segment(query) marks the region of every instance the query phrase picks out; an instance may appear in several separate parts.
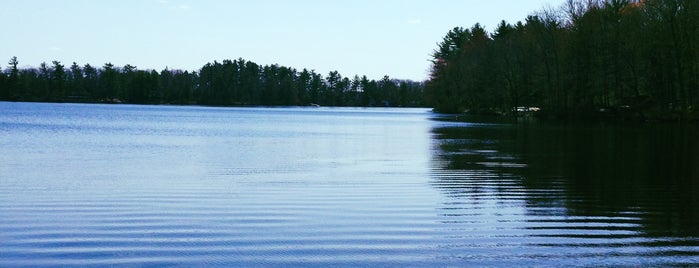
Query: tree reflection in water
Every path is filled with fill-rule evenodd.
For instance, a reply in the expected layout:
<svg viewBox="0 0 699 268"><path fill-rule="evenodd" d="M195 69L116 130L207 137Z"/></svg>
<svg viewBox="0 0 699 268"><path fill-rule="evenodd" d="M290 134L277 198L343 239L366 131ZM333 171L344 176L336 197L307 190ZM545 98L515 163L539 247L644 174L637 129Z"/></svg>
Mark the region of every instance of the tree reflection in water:
<svg viewBox="0 0 699 268"><path fill-rule="evenodd" d="M523 198L526 214L530 216L566 216L566 222L596 222L603 226L607 223L637 222L643 237L669 237L686 238L687 245L699 246L696 238L699 234L699 169L699 129L695 126L660 124L613 126L601 124L574 124L530 122L516 123L477 124L437 120L433 129L434 185L450 196L483 196L477 194L484 185L496 190L488 194L502 201ZM559 221L538 217L527 221Z"/></svg>

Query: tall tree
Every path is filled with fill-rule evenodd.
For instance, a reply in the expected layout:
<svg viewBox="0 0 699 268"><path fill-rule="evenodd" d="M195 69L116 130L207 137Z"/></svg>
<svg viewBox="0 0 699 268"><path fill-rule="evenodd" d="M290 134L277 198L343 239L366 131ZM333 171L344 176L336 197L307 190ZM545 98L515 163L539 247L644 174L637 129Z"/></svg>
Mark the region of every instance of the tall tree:
<svg viewBox="0 0 699 268"><path fill-rule="evenodd" d="M9 67L9 75L7 79L6 86L3 95L3 99L10 100L16 99L18 97L20 85L19 84L20 80L19 77L18 60L16 56L14 56L8 61Z"/></svg>
<svg viewBox="0 0 699 268"><path fill-rule="evenodd" d="M51 100L51 70L49 66L46 62L41 62L39 69L39 75L38 79L39 84L37 89L39 90L39 94L37 96L39 100L44 101Z"/></svg>
<svg viewBox="0 0 699 268"><path fill-rule="evenodd" d="M93 67L89 64L85 64L83 67L84 81L84 87L85 91L90 99L100 98L98 95L100 91L99 78L99 74L97 69Z"/></svg>
<svg viewBox="0 0 699 268"><path fill-rule="evenodd" d="M67 97L78 100L76 99L84 100L87 94L84 87L84 77L82 68L74 61L70 67L70 74L68 80L69 95Z"/></svg>
<svg viewBox="0 0 699 268"><path fill-rule="evenodd" d="M460 83L455 82L454 77L458 77L462 75L460 67L455 63L460 55L463 47L469 40L471 34L469 30L461 27L455 27L446 34L442 41L438 45L438 49L433 52L432 57L433 66L430 75L430 79L426 89L429 93L428 96L435 105L435 110L442 112L457 112L463 110L463 106L461 96L462 89Z"/></svg>
<svg viewBox="0 0 699 268"><path fill-rule="evenodd" d="M50 83L51 90L50 91L49 100L54 101L64 101L66 94L66 80L67 80L65 68L59 61L52 61L53 67L51 68Z"/></svg>
<svg viewBox="0 0 699 268"><path fill-rule="evenodd" d="M299 105L308 105L312 102L310 94L311 88L311 84L312 74L307 69L303 69L298 75L296 82L296 87L298 91L298 95Z"/></svg>
<svg viewBox="0 0 699 268"><path fill-rule="evenodd" d="M119 70L111 63L109 62L104 64L99 74L99 84L100 86L97 92L97 98L101 100L110 102L115 101L122 101L118 99L119 95L118 94L121 90L121 83L119 77Z"/></svg>

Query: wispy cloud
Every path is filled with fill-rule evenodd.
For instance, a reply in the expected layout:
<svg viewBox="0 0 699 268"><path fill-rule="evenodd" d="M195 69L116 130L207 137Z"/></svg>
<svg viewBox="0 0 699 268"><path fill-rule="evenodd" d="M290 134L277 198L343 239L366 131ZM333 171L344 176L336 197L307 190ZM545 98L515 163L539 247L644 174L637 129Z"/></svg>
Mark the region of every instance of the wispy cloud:
<svg viewBox="0 0 699 268"><path fill-rule="evenodd" d="M181 10L187 10L191 9L191 6L184 4L180 5L177 8Z"/></svg>
<svg viewBox="0 0 699 268"><path fill-rule="evenodd" d="M58 52L63 51L63 49L59 47L53 46L51 47L49 47L48 50L54 52Z"/></svg>

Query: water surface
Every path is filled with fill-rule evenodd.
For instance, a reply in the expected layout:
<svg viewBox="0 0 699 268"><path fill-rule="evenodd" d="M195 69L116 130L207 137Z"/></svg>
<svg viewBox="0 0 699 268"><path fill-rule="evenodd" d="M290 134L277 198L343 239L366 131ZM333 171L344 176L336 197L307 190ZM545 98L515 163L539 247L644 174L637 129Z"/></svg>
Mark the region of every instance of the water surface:
<svg viewBox="0 0 699 268"><path fill-rule="evenodd" d="M431 114L427 109L292 108L231 108L23 103L0 103L0 266L352 266L381 266L632 265L693 265L699 262L698 213L699 153L696 131L693 127L601 126L457 122Z"/></svg>

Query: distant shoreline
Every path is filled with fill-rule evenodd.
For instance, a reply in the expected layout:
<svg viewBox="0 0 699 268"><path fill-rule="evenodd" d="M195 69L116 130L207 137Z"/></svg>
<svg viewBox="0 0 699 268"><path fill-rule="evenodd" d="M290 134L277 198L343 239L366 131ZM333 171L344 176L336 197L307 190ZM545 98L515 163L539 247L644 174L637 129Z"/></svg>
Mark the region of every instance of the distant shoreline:
<svg viewBox="0 0 699 268"><path fill-rule="evenodd" d="M283 108L294 107L317 108L406 108L410 109L419 108L430 109L432 113L447 121L472 122L502 122L517 123L535 121L545 122L574 123L611 123L623 125L630 124L678 123L683 124L699 125L699 113L690 113L683 115L679 113L635 113L627 111L590 111L574 113L553 113L545 111L511 113L481 112L444 113L436 111L430 107L396 107L374 106L321 106L312 104L302 105L272 105L250 104L212 105L199 104L195 103L186 104L176 103L165 103L153 104L99 101L88 101L80 102L66 101L60 102L38 101L14 101L0 100L0 103L4 102L11 103L36 103L59 104L92 104L115 105L128 105L200 107L231 108Z"/></svg>

